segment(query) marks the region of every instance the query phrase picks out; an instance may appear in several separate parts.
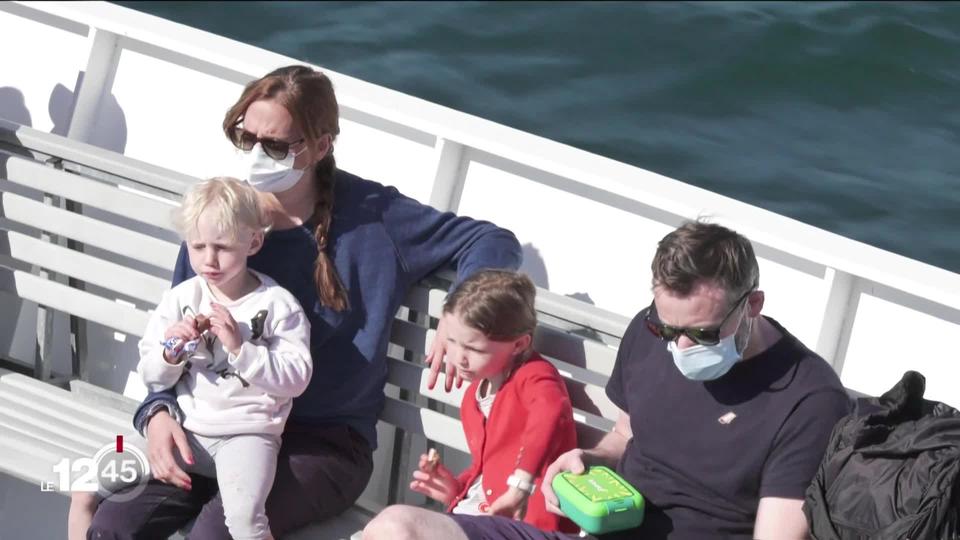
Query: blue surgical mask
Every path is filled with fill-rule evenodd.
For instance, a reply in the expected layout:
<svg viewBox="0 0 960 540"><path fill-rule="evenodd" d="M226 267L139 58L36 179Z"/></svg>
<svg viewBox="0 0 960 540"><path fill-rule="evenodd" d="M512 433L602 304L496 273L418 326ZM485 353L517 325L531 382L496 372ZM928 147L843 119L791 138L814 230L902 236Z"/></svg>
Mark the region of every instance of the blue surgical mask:
<svg viewBox="0 0 960 540"><path fill-rule="evenodd" d="M683 349L679 349L675 340L667 343L667 350L672 354L674 362L679 371L688 379L698 381L705 381L718 379L727 373L742 358L741 351L746 349L752 324L750 324L743 340L742 346L738 348L737 337L738 331L723 338L715 345L696 345Z"/></svg>

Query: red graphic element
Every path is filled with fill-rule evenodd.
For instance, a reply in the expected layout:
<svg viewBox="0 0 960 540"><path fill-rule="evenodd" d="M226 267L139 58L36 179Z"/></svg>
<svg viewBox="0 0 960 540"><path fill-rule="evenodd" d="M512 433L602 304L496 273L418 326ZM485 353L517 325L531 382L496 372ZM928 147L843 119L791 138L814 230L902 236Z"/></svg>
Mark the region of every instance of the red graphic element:
<svg viewBox="0 0 960 540"><path fill-rule="evenodd" d="M117 435L116 438L116 452L118 453L122 453L123 451L123 435Z"/></svg>

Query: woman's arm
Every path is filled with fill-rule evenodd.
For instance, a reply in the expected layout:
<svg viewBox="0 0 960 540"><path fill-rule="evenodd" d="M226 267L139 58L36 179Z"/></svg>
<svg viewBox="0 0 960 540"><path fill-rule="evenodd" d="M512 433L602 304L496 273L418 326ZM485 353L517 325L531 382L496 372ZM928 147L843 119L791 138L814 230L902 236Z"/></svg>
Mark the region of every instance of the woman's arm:
<svg viewBox="0 0 960 540"><path fill-rule="evenodd" d="M394 188L388 186L385 190L386 201L383 211L384 224L394 243L401 264L406 274L407 282L413 284L441 268L450 267L455 268L457 276L455 285L480 269L518 269L522 260L522 251L514 234L491 223L440 211L401 194ZM441 322L425 361L430 364L428 387L434 388L445 354L445 327ZM446 364L445 390L450 391L454 381L454 366Z"/></svg>
<svg viewBox="0 0 960 540"><path fill-rule="evenodd" d="M386 187L386 202L383 212L384 224L396 247L399 258L412 284L439 269L450 266L457 270L457 283L481 269L494 268L518 269L522 260L522 253L519 243L513 233L491 223L440 211L401 194L395 188Z"/></svg>

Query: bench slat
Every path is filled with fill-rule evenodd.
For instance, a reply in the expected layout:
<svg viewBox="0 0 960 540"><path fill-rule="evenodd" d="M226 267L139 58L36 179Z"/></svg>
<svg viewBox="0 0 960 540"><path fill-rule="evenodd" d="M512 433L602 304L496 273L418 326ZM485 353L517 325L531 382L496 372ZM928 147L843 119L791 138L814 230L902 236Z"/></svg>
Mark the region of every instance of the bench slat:
<svg viewBox="0 0 960 540"><path fill-rule="evenodd" d="M391 327L390 342L400 346L408 350L413 351L418 358L423 358L425 355L424 351L428 351L436 334L435 330L425 328L414 323L398 319L394 319Z"/></svg>
<svg viewBox="0 0 960 540"><path fill-rule="evenodd" d="M18 373L9 373L0 377L0 395L13 401L20 403L19 408L22 412L29 410L32 415L41 416L49 416L59 423L68 419L70 426L83 430L91 436L98 439L91 444L99 446L114 439L116 435L122 435L136 439L140 438L132 428L132 416L79 402L71 392Z"/></svg>
<svg viewBox="0 0 960 540"><path fill-rule="evenodd" d="M402 304L422 314L427 314L431 317L438 319L442 316L442 308L445 297L447 293L445 290L426 286L418 284L412 287Z"/></svg>
<svg viewBox="0 0 960 540"><path fill-rule="evenodd" d="M59 235L140 261L144 262L165 270L171 267L176 259L179 249L179 245L164 241L115 225L38 202L6 191L1 197L4 213L7 219Z"/></svg>
<svg viewBox="0 0 960 540"><path fill-rule="evenodd" d="M129 267L111 262L83 253L12 231L6 233L9 244L10 252L13 258L30 264L39 266L134 298L152 305L159 303L162 295L170 286L169 281L134 270Z"/></svg>
<svg viewBox="0 0 960 540"><path fill-rule="evenodd" d="M603 379L597 378L592 378L591 383L604 385L612 370L616 359L617 349L596 341L571 334L562 330L540 323L537 327L534 336L534 348L544 356L552 357L587 371L601 375Z"/></svg>
<svg viewBox="0 0 960 540"><path fill-rule="evenodd" d="M110 442L109 437L104 443L102 439L97 440L83 430L64 425L64 418L51 417L50 415L40 415L32 409L21 409L22 402L9 397L0 392L0 426L15 431L41 439L59 448L84 455L91 456L105 444ZM32 419L27 413L34 415Z"/></svg>
<svg viewBox="0 0 960 540"><path fill-rule="evenodd" d="M77 453L71 452L55 446L46 441L13 430L0 425L0 454L3 458L0 462L0 471L31 484L39 485L40 483L55 482L59 476L52 469L59 461L65 457L72 459L83 457L90 457Z"/></svg>
<svg viewBox="0 0 960 540"><path fill-rule="evenodd" d="M419 407L413 404L387 397L385 405L380 417L384 421L401 428L406 431L422 435L428 439L469 454L469 450L459 420L431 410Z"/></svg>
<svg viewBox="0 0 960 540"><path fill-rule="evenodd" d="M0 270L0 276L12 273L14 289L10 292L21 298L70 314L92 321L134 336L141 336L148 322L148 313L113 301L17 270Z"/></svg>
<svg viewBox="0 0 960 540"><path fill-rule="evenodd" d="M40 191L53 194L121 216L172 231L171 212L177 205L173 201L163 202L154 198L143 197L127 191L122 191L115 186L47 166L28 159L12 156L6 162L7 180Z"/></svg>

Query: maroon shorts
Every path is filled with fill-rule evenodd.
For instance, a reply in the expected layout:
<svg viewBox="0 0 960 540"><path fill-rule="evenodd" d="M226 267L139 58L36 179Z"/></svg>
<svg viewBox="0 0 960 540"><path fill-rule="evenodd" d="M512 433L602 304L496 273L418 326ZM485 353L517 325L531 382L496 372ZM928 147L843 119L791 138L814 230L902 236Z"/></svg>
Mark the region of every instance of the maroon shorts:
<svg viewBox="0 0 960 540"><path fill-rule="evenodd" d="M474 516L455 514L450 514L470 540L580 540L584 538L588 540L597 540L592 536L581 537L576 534L543 531L527 523L500 516Z"/></svg>

